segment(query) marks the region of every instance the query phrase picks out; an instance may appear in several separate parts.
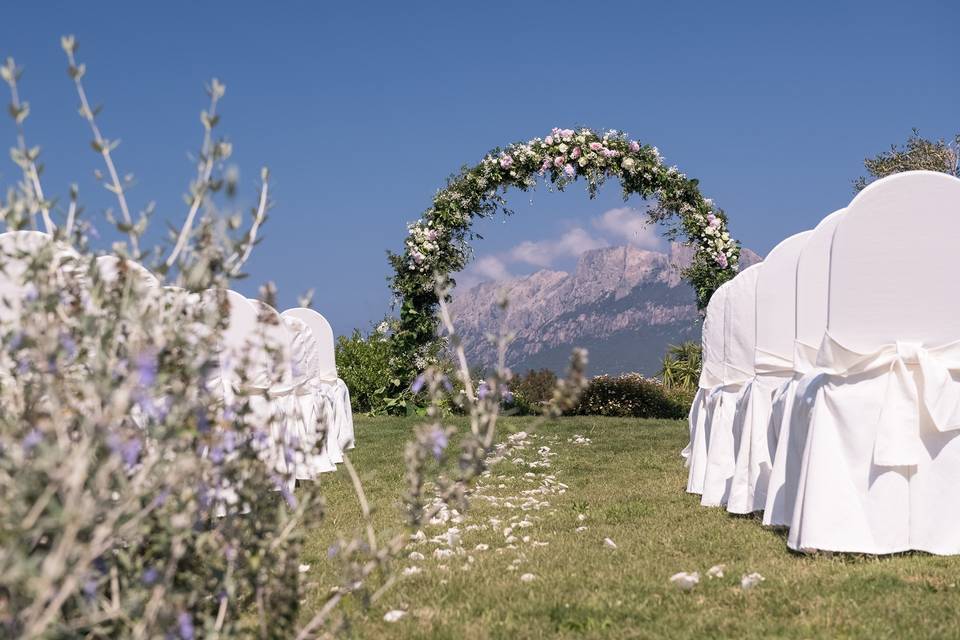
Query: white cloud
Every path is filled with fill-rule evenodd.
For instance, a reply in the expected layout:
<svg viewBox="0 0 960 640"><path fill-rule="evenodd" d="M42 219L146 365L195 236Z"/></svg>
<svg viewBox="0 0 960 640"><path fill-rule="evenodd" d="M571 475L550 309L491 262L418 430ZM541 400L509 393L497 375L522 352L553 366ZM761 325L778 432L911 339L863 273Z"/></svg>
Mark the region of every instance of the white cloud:
<svg viewBox="0 0 960 640"><path fill-rule="evenodd" d="M608 246L608 242L600 238L595 237L581 227L577 227L565 232L559 239L536 241L524 241L507 252L508 258L513 262L519 262L543 268L547 268L560 259L564 258L577 257L586 251Z"/></svg>
<svg viewBox="0 0 960 640"><path fill-rule="evenodd" d="M655 226L647 223L647 216L645 212L631 207L622 207L608 210L600 216L593 219L593 226L605 233L626 241L636 247L646 249L657 249L662 247L662 241L657 232Z"/></svg>
<svg viewBox="0 0 960 640"><path fill-rule="evenodd" d="M496 281L507 279L512 277L504 262L495 256L489 255L478 259L473 264L473 269L476 273L480 277Z"/></svg>
<svg viewBox="0 0 960 640"><path fill-rule="evenodd" d="M655 225L648 225L646 211L629 207L622 207L609 210L591 220L592 231L580 226L571 228L558 237L524 241L500 253L482 256L471 263L457 278L459 289L465 290L485 281L501 282L515 277L509 265L521 265L543 269L552 267L561 261L577 258L586 251L627 243L642 249L658 250L663 248L663 242L657 233ZM519 272L527 272L521 268Z"/></svg>

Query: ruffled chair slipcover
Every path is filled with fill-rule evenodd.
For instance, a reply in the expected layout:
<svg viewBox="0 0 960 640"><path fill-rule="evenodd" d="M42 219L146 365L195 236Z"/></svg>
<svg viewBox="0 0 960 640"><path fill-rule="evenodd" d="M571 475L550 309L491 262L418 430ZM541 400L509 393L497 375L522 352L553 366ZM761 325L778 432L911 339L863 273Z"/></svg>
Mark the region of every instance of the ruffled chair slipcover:
<svg viewBox="0 0 960 640"><path fill-rule="evenodd" d="M879 180L862 191L849 206L835 232L831 256L827 334L819 350L817 363L825 372L822 382L801 400L811 403L811 416L788 543L794 549L884 554L912 550L941 554L960 554L960 502L955 497L960 481L960 297L952 294L956 287L955 251L960 237L960 179L934 172L906 172Z"/></svg>
<svg viewBox="0 0 960 640"><path fill-rule="evenodd" d="M723 385L712 392L707 401L707 420L709 424L709 439L707 443L707 462L701 503L705 506L724 506L728 499L735 467L735 455L739 441L739 433L734 431L737 403L745 384L754 377L755 322L756 318L755 300L757 278L763 263L747 268L730 281L725 303L724 324L724 352Z"/></svg>
<svg viewBox="0 0 960 640"><path fill-rule="evenodd" d="M308 325L297 317L281 315L283 320L293 337L292 350L294 377L302 392L297 395L305 431L301 437L309 444L311 453L307 458L307 468L310 479L322 473L335 471L336 467L329 454L328 437L329 430L327 425L333 414L333 403L330 397L318 389L315 380L320 369L319 346ZM339 454L339 445L334 445Z"/></svg>
<svg viewBox="0 0 960 640"><path fill-rule="evenodd" d="M723 385L724 314L728 282L714 292L708 304L702 328L701 346L702 354L702 368L697 391L688 417L690 441L682 453L688 468L687 493L702 494L707 461L707 444L709 440L708 400L712 392Z"/></svg>
<svg viewBox="0 0 960 640"><path fill-rule="evenodd" d="M312 392L306 379L294 379L292 361L292 349L293 337L277 310L261 301L250 299L257 313L264 342L252 352L256 355L251 377L247 386L251 407L260 424L270 423L269 453L264 457L292 488L296 479L313 479L315 461L312 456L316 440L316 431L308 425L309 418L301 411L301 397L311 396Z"/></svg>
<svg viewBox="0 0 960 640"><path fill-rule="evenodd" d="M319 351L319 370L313 382L317 391L325 394L331 401L330 409L332 413L327 423L329 432L332 437L328 437L329 454L334 463L342 462L342 451L354 448L355 443L353 419L348 387L338 376L335 359L335 350L332 328L325 318L317 312L308 308L293 308L282 313L286 317L295 317L306 323L316 340ZM333 446L335 440L337 448Z"/></svg>
<svg viewBox="0 0 960 640"><path fill-rule="evenodd" d="M768 484L763 519L764 526L788 527L792 517L801 460L805 443L810 405L806 402L794 403L795 397L807 397L808 386L817 382L816 355L826 327L829 261L833 234L844 208L825 217L814 229L799 256L796 273L796 333L793 358L794 374L790 381L780 389L774 399L771 420L774 425L779 425L776 450Z"/></svg>
<svg viewBox="0 0 960 640"><path fill-rule="evenodd" d="M731 513L744 514L762 510L765 504L767 487L779 431L779 424L771 421L772 405L775 393L793 376L793 350L795 319L795 288L797 259L811 232L807 231L789 237L777 245L765 259L757 280L756 293L756 342L754 359L755 377L746 385L737 410L737 423L733 429L740 434L735 467L727 508Z"/></svg>

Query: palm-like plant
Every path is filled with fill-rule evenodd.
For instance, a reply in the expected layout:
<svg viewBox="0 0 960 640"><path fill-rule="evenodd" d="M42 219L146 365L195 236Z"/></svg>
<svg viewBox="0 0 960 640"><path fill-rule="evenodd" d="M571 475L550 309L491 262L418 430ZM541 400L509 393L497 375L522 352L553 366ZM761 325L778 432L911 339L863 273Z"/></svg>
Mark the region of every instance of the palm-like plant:
<svg viewBox="0 0 960 640"><path fill-rule="evenodd" d="M677 345L670 345L662 361L660 376L665 387L687 390L693 390L698 385L702 362L701 346L691 340Z"/></svg>

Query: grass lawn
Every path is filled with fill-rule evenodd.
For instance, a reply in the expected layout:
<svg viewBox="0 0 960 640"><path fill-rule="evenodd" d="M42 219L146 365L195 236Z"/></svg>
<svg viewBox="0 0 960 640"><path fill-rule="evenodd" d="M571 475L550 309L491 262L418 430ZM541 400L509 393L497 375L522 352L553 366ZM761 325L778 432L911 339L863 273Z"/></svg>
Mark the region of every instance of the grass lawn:
<svg viewBox="0 0 960 640"><path fill-rule="evenodd" d="M844 637L905 638L960 637L960 559L914 554L893 557L805 556L788 552L783 535L763 528L757 519L730 516L721 510L700 507L697 497L684 493L686 473L678 453L686 441L686 426L682 422L602 418L568 418L543 426L521 450L495 466L462 522L435 526L425 532L429 538L456 526L462 533L463 553L439 560L432 553L443 545L427 542L411 547L427 557L402 564L421 567L421 572L402 578L368 616L351 616L357 638L537 638ZM395 531L400 521L397 505L403 483L402 450L414 421L394 418L357 419L358 446L352 458L364 481L380 524ZM344 469L326 481L327 520L310 535L305 562L310 564L305 616L316 609L337 578L325 556L338 531L355 532L360 524L359 510ZM689 593L682 592L667 580L678 571L700 571L702 581ZM767 579L746 593L739 588L741 575L757 571ZM528 427L527 419L513 418L501 422L505 435ZM383 614L392 608L409 611L398 623L383 622ZM726 564L725 578L707 579L705 570L716 564ZM509 544L501 529L512 524L515 541ZM576 433L591 439L590 445L569 442ZM550 460L550 468L527 466L541 459ZM522 510L523 501L539 503L540 509ZM544 494L521 493L546 485ZM543 479L549 474L569 489ZM537 454L546 445L554 456Z"/></svg>

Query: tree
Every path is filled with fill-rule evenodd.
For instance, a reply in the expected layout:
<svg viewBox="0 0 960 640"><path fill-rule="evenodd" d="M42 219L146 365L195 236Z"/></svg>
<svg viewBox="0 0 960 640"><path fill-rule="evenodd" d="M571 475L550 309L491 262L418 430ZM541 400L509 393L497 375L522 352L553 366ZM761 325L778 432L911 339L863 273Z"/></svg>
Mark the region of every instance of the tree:
<svg viewBox="0 0 960 640"><path fill-rule="evenodd" d="M859 177L854 182L855 190L859 192L874 180L901 172L915 170L928 170L941 172L960 177L958 169L958 149L960 149L960 133L950 142L940 139L935 141L923 138L915 127L911 135L903 146L892 145L889 151L883 152L871 158L865 158L864 165L870 177Z"/></svg>

